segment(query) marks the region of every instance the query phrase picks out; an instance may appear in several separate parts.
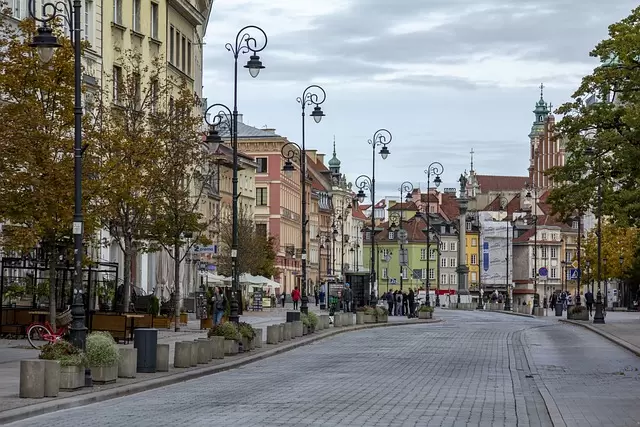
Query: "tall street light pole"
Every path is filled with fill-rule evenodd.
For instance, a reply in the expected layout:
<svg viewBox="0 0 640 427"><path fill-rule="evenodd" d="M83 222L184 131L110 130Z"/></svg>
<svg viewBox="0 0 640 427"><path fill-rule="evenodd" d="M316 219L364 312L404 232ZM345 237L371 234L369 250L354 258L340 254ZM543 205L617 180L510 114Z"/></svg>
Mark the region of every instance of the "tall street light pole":
<svg viewBox="0 0 640 427"><path fill-rule="evenodd" d="M375 198L375 169L376 149L379 145L381 148L379 153L383 160L387 158L390 153L388 146L392 140L392 135L387 129L379 129L374 133L373 138L368 141L372 148L372 176L361 175L355 180L356 185L359 189L357 196L359 202L362 203L366 197L364 190L370 190L371 204L371 257L370 280L370 291L376 293L376 274L375 270L376 262L376 251L374 250L375 242L375 207L376 203Z"/></svg>
<svg viewBox="0 0 640 427"><path fill-rule="evenodd" d="M400 208L401 206L399 217L399 229L403 231L403 213L404 209L402 209L403 197L405 200L405 202L409 202L412 198L412 194L414 189L412 182L404 181L401 185L399 189L400 195ZM404 236L398 235L398 239L400 244L400 254L399 259L401 260L404 255ZM400 289L403 290L403 285L402 264L400 267ZM407 259L408 262L408 256Z"/></svg>
<svg viewBox="0 0 640 427"><path fill-rule="evenodd" d="M536 314L536 309L539 308L539 297L537 289L537 280L538 276L537 261L537 244L538 232L537 234L538 218L537 214L538 192L537 187L533 187L526 192L525 198L530 201L533 197L533 202L531 204L531 213L532 219L534 223L534 247L533 251L534 261L534 296L532 314ZM531 191L535 192L532 197Z"/></svg>
<svg viewBox="0 0 640 427"><path fill-rule="evenodd" d="M427 168L424 172L427 176L427 199L425 211L426 227L427 228L426 239L427 254L426 259L427 266L426 285L426 294L425 305L430 306L430 281L429 277L430 261L431 228L430 221L430 195L432 175L435 175L433 182L435 189L439 187L442 181L440 175L444 173L444 167L440 162L434 161ZM436 307L439 307L440 304L438 292L436 292Z"/></svg>
<svg viewBox="0 0 640 427"><path fill-rule="evenodd" d="M74 238L74 256L73 297L71 309L72 319L70 330L70 338L75 347L85 349L87 332L83 294L83 275L82 266L84 250L83 243L84 222L82 208L82 158L84 150L82 143L82 117L83 113L82 100L82 67L81 10L82 4L81 0L44 1L41 6L41 14L36 14L36 0L29 0L29 14L33 19L41 24L37 29L37 34L29 45L36 48L41 62L45 64L51 60L55 49L61 46L53 32L51 24L55 24L57 19L62 18L67 24L72 36L71 40L74 48L74 210L72 231ZM91 384L90 371L85 371L85 382Z"/></svg>
<svg viewBox="0 0 640 427"><path fill-rule="evenodd" d="M227 43L224 47L233 54L234 62L233 124L231 133L232 141L233 161L232 184L232 246L231 250L232 270L232 296L230 304L230 311L229 320L235 323L239 323L239 307L237 294L239 289L239 274L237 261L238 255L239 234L238 217L238 109L237 105L238 91L238 60L240 55L250 53L250 59L243 68L247 68L251 77L256 78L264 67L257 54L266 48L268 39L266 33L259 27L251 25L243 28L236 34L235 44ZM258 40L254 35L259 36Z"/></svg>
<svg viewBox="0 0 640 427"><path fill-rule="evenodd" d="M326 93L322 87L315 85L309 85L303 92L302 96L297 98L297 102L301 105L302 142L301 146L292 142L285 144L282 149L282 154L286 161L283 167L284 173L291 174L295 169L292 160L296 156L296 151L292 147L296 147L300 157L300 182L302 195L301 236L302 243L301 254L301 266L302 270L301 281L302 294L300 311L304 314L308 314L307 277L307 233L306 231L308 222L307 215L307 193L306 189L307 173L305 131L305 110L307 105L315 107L310 115L316 123L320 123L321 119L325 116L320 106L326 99Z"/></svg>
<svg viewBox="0 0 640 427"><path fill-rule="evenodd" d="M596 233L597 237L597 279L598 285L595 306L596 308L593 320L594 324L605 324L603 301L603 298L601 289L602 273L602 217L603 205L602 172L602 155L597 153L593 147L590 147L585 150L585 154L592 156L597 156L597 229Z"/></svg>
<svg viewBox="0 0 640 427"><path fill-rule="evenodd" d="M509 270L509 230L510 226L508 221L507 223L506 232L506 259L505 257L506 265L506 277L505 281L506 289L505 305L504 307L505 311L510 311L511 309L510 291ZM507 209L508 201L504 196L499 196L499 202L500 206L499 207L500 212L505 212L508 218L508 213Z"/></svg>

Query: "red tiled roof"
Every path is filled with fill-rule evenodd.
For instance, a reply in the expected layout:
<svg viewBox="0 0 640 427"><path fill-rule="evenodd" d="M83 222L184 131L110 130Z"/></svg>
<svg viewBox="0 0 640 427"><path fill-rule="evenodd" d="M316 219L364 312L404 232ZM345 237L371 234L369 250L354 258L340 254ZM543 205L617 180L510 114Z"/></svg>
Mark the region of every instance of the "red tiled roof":
<svg viewBox="0 0 640 427"><path fill-rule="evenodd" d="M415 203L411 201L412 202L402 202L396 203L387 210L389 211L415 211L418 209Z"/></svg>
<svg viewBox="0 0 640 427"><path fill-rule="evenodd" d="M459 217L460 213L459 206L455 196L451 194L443 193L442 196L442 202L440 206L441 213L443 213L447 220L452 220Z"/></svg>
<svg viewBox="0 0 640 427"><path fill-rule="evenodd" d="M363 210L363 211L370 208L372 206L369 204L360 204L358 205L359 209Z"/></svg>
<svg viewBox="0 0 640 427"><path fill-rule="evenodd" d="M407 231L409 242L419 242L426 241L426 236L422 230L426 228L426 220L421 216L416 216L404 221L402 228ZM377 225L383 230L376 233L375 238L376 242L382 243L383 242L397 242L397 233L392 241L389 238L389 221Z"/></svg>
<svg viewBox="0 0 640 427"><path fill-rule="evenodd" d="M517 176L505 176L483 175L476 175L476 178L482 193L486 193L492 191L515 191L522 190L525 186L529 179L529 177Z"/></svg>
<svg viewBox="0 0 640 427"><path fill-rule="evenodd" d="M512 218L514 213L520 210L520 195L518 192L512 199L508 201L507 206L502 208L507 214L507 218ZM481 211L500 211L501 206L500 201L501 203L500 196L496 196L491 203L490 203Z"/></svg>
<svg viewBox="0 0 640 427"><path fill-rule="evenodd" d="M357 208L352 210L352 215L355 219L356 218L364 220L367 220L368 218L363 212L360 208Z"/></svg>

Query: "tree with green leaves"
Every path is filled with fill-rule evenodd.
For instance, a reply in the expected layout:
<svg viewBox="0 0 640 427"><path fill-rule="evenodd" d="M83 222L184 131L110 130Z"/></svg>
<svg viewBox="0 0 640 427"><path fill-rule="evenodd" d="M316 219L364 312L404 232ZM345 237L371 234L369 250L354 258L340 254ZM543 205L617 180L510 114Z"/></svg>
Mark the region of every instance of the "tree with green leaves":
<svg viewBox="0 0 640 427"><path fill-rule="evenodd" d="M165 67L160 58L155 58L151 64L144 64L139 54L133 51L126 51L116 60L121 68L114 68L114 75L109 77L99 105L97 119L101 126L90 136L101 165L98 181L101 185L98 206L103 227L109 231L111 241L102 244L117 244L123 252L124 266L122 309L129 312L132 282L132 259L140 251L149 250L148 237L152 223L152 214L156 209L160 194L162 178L160 165L163 158L163 150L158 143L158 134L166 124L160 124L167 116L172 84L167 80Z"/></svg>
<svg viewBox="0 0 640 427"><path fill-rule="evenodd" d="M600 65L589 75L584 77L579 87L572 96L572 100L562 105L557 111L564 116L555 127L556 135L565 146L567 155L564 166L553 169L549 174L557 185L552 191L549 198L553 211L563 217L568 217L578 212L584 212L597 205L599 184L602 185L603 215L609 216L612 221L622 225L639 225L640 217L640 164L637 160L640 156L640 101L640 56L636 47L640 44L640 7L633 10L629 16L609 27L609 38L602 41L590 52L590 56L600 59ZM598 102L584 102L593 96L597 96Z"/></svg>
<svg viewBox="0 0 640 427"><path fill-rule="evenodd" d="M34 21L24 20L17 25L9 22L6 14L0 14L0 124L0 222L5 223L0 236L0 244L5 250L28 254L39 244L48 257L50 283L49 290L50 322L54 328L56 314L55 279L59 256L71 255L74 196L74 58L74 53L70 40L61 34L57 35L62 46L56 50L52 60L46 65L40 64L37 52L28 44L36 33ZM85 220L85 238L90 238L96 225L91 202L96 190L95 182L90 179L98 165L85 151L83 201ZM93 122L87 117L83 124L85 131L90 130Z"/></svg>
<svg viewBox="0 0 640 427"><path fill-rule="evenodd" d="M158 167L158 187L157 199L151 210L151 222L149 238L167 252L174 262L174 297L175 317L179 318L180 306L180 265L195 244L206 244L210 242L208 234L212 222L202 214L207 191L215 177L215 170L210 149L204 144L201 130L203 119L200 110L201 102L183 81L175 90L176 95L172 100L167 110L156 115L153 128L156 134L156 148L159 152ZM175 322L175 330L179 330L179 322Z"/></svg>
<svg viewBox="0 0 640 427"><path fill-rule="evenodd" d="M639 236L638 229L634 227L622 227L608 223L602 225L601 252L601 258L606 260L606 265L603 264L603 270L602 279L609 278L620 278L625 277L627 271L636 263L635 254ZM584 242L584 249L585 253L583 262L589 261L592 272L592 277L598 277L597 234L595 230L591 230ZM622 263L620 263L620 257L622 257Z"/></svg>

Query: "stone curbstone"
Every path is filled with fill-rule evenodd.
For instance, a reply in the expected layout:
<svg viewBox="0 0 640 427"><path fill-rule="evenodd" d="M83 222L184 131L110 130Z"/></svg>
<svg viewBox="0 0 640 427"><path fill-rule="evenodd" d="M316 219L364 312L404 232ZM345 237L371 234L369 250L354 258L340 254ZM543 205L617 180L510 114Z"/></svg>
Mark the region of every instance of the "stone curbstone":
<svg viewBox="0 0 640 427"><path fill-rule="evenodd" d="M159 378L154 378L119 387L115 387L110 389L76 396L71 396L5 411L0 413L0 425L66 409L74 408L147 391L230 370L310 344L323 339L348 332L385 327L419 325L441 323L443 319L423 320L415 319L397 322L369 324L345 327L331 330L321 333L308 335L301 339L259 353L249 354L238 359L213 366L202 366L185 371L178 371L174 374L167 375Z"/></svg>

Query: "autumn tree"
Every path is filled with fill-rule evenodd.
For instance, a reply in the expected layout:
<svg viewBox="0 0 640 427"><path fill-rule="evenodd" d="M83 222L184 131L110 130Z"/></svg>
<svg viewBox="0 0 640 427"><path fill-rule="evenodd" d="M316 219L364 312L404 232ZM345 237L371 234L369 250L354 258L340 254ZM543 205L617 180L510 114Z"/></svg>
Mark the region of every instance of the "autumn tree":
<svg viewBox="0 0 640 427"><path fill-rule="evenodd" d="M637 228L631 227L622 227L608 223L604 223L601 228L602 233L601 244L601 258L606 260L606 265L603 264L602 280L609 278L620 278L625 277L628 270L632 269L636 262L636 249L639 243L638 239L640 235ZM597 233L596 229L592 229L589 233L584 243L585 256L583 262L589 261L591 269L591 278L598 278ZM620 262L620 257L622 257L622 265Z"/></svg>
<svg viewBox="0 0 640 427"><path fill-rule="evenodd" d="M551 192L549 199L554 211L564 217L598 206L598 186L602 185L603 205L602 215L609 215L611 220L621 225L638 225L640 221L640 168L640 146L637 142L640 138L640 58L637 47L640 43L640 7L633 10L628 17L609 27L609 38L602 41L590 52L590 56L600 59L600 65L589 75L584 77L579 87L572 96L572 100L562 105L557 111L564 116L554 129L560 141L566 145L566 165L551 170L549 174L557 185ZM588 99L594 100L594 94L597 102L584 102Z"/></svg>
<svg viewBox="0 0 640 427"><path fill-rule="evenodd" d="M203 215L202 210L207 187L215 177L210 149L204 145L201 131L203 120L200 110L201 102L185 82L181 82L180 86L176 87L176 95L166 110L157 113L152 121L156 136L156 149L159 153L158 163L158 186L157 199L151 210L151 223L149 238L161 246L174 261L174 287L175 317L179 318L181 292L180 287L180 265L193 245L210 243L207 234L211 221ZM179 330L179 322L175 322L176 331Z"/></svg>
<svg viewBox="0 0 640 427"><path fill-rule="evenodd" d="M156 57L151 64L145 64L138 53L131 51L122 52L116 62L119 66L107 80L106 89L102 95L98 115L100 126L92 136L97 152L102 163L99 178L101 186L99 204L102 226L109 231L112 241L107 243L117 243L123 252L124 265L123 290L123 309L129 312L130 305L132 270L132 260L136 253L148 249L148 235L152 223L151 216L160 191L159 165L163 157L163 149L158 143L157 116L167 117L163 110L168 108L171 85L167 79L161 59Z"/></svg>
<svg viewBox="0 0 640 427"><path fill-rule="evenodd" d="M49 292L50 322L55 329L56 304L54 280L59 256L66 255L71 246L74 198L74 52L70 40L61 34L57 34L61 46L48 64L40 64L36 50L29 46L36 30L33 20L24 20L17 26L8 22L7 16L0 13L0 124L0 221L5 223L0 243L6 249L28 254L39 244L47 254L49 262ZM84 156L83 203L85 218L85 238L90 237L96 225L91 210L91 199L95 191L95 182L87 179L94 174L96 166L89 148ZM88 130L93 123L85 117L84 130Z"/></svg>
<svg viewBox="0 0 640 427"><path fill-rule="evenodd" d="M261 234L256 231L255 224L249 212L240 207L238 219L238 274L248 273L254 275L261 275L265 277L276 276L278 272L275 266L276 254L276 239L271 236ZM231 276L231 270L232 222L230 215L221 219L220 224L220 235L221 251L218 260L218 269L224 276Z"/></svg>

